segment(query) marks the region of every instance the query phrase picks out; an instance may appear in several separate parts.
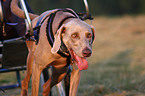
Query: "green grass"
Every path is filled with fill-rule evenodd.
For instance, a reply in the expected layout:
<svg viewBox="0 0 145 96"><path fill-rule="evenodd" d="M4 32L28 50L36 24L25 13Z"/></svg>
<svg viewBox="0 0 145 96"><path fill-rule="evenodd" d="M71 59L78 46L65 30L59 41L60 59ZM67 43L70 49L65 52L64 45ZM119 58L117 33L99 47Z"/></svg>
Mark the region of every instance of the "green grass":
<svg viewBox="0 0 145 96"><path fill-rule="evenodd" d="M93 45L93 52L92 57L88 58L89 63L89 67L88 70L82 71L82 75L80 84L77 96L145 96L145 17L144 15L141 15L137 16L127 16L111 18L105 17L96 17L93 22L93 24L96 28L96 36L95 41ZM16 81L15 73L3 73L5 74L0 74L0 85L1 85L9 83L15 83ZM10 96L20 96L20 88L16 88L18 89L6 90L6 93ZM0 96L4 96L1 90L0 92ZM30 93L31 91L31 87L29 91Z"/></svg>
<svg viewBox="0 0 145 96"><path fill-rule="evenodd" d="M14 72L10 72L6 73L1 73L0 76L0 86L5 85L3 84L12 83L10 84L15 83L17 82L16 79L16 73Z"/></svg>
<svg viewBox="0 0 145 96"><path fill-rule="evenodd" d="M125 51L120 53L106 60L104 60L95 64L90 65L88 70L87 71L83 71L80 85L79 90L80 95L77 96L104 96L108 94L112 94L116 92L119 94L120 94L123 92L129 92L125 94L127 95L120 95L123 96L138 96L138 94L145 94L145 75L141 75L141 74L144 70L145 69L141 66L137 66L133 68L131 66L131 60L130 56L132 52L132 50L127 50ZM115 96L114 94L113 96Z"/></svg>

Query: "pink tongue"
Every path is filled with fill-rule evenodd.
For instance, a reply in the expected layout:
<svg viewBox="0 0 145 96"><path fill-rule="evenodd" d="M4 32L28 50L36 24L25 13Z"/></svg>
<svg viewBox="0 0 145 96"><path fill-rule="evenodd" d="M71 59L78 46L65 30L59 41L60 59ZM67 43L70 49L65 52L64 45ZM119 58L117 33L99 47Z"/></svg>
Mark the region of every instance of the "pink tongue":
<svg viewBox="0 0 145 96"><path fill-rule="evenodd" d="M84 58L82 58L78 56L75 54L74 53L74 58L77 63L77 65L79 69L80 70L84 70L88 69L88 61Z"/></svg>

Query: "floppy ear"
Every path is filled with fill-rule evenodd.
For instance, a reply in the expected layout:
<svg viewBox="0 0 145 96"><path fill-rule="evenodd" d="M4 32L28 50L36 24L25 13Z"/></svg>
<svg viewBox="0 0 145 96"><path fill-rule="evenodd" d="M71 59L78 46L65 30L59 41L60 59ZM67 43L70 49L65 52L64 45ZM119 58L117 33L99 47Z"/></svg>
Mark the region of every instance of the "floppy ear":
<svg viewBox="0 0 145 96"><path fill-rule="evenodd" d="M61 45L61 35L63 31L64 33L65 28L64 23L58 30L54 37L54 41L53 46L51 50L52 53L54 54L58 52Z"/></svg>
<svg viewBox="0 0 145 96"><path fill-rule="evenodd" d="M94 26L91 25L91 28L93 33L91 34L93 34L92 39L92 44L94 42L96 30Z"/></svg>

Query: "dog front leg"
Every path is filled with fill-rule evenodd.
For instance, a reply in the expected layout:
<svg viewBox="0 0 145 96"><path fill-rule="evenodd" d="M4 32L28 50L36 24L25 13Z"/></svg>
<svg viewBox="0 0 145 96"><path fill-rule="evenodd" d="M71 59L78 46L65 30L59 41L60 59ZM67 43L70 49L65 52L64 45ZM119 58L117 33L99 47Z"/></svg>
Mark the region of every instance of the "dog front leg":
<svg viewBox="0 0 145 96"><path fill-rule="evenodd" d="M53 70L51 78L43 85L43 96L48 96L51 88L55 85L61 81L63 81L61 80L65 77L68 70L68 67L59 68L59 69L53 67L53 69L51 70Z"/></svg>
<svg viewBox="0 0 145 96"><path fill-rule="evenodd" d="M27 66L25 78L23 79L21 83L22 83L22 87L20 88L22 88L21 92L21 96L28 96L28 86L32 72L32 68L34 57L33 59L33 55L30 55L34 53L29 53L27 60Z"/></svg>
<svg viewBox="0 0 145 96"><path fill-rule="evenodd" d="M39 68L41 67L36 64L33 64L32 77L32 95L30 96L38 96L39 90L39 85L40 77L42 69Z"/></svg>
<svg viewBox="0 0 145 96"><path fill-rule="evenodd" d="M78 69L79 70L75 70L74 67L72 72L71 72L70 85L70 89L69 96L77 96L77 92L80 80L81 74L80 70Z"/></svg>
<svg viewBox="0 0 145 96"><path fill-rule="evenodd" d="M22 87L20 88L22 88L21 92L21 96L28 96L28 86L32 72L32 67L34 60L34 55L33 57L35 48L35 42L30 41L26 41L27 47L28 47L29 53L27 57L27 65L25 78L23 79L21 83L22 83Z"/></svg>

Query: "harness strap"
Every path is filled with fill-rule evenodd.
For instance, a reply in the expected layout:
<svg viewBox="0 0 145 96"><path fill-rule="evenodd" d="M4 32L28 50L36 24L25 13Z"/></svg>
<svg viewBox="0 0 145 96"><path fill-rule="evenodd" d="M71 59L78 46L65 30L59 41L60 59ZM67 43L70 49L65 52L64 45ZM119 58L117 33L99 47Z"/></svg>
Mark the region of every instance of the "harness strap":
<svg viewBox="0 0 145 96"><path fill-rule="evenodd" d="M72 14L77 18L80 18L72 9L68 8L64 9L61 9L65 12L68 12Z"/></svg>
<svg viewBox="0 0 145 96"><path fill-rule="evenodd" d="M52 13L49 18L47 22L47 25L46 30L48 31L46 31L48 42L49 40L49 44L51 45L52 48L54 41L54 37L52 29L52 23L54 22L52 22L55 16L55 15L56 14Z"/></svg>
<svg viewBox="0 0 145 96"><path fill-rule="evenodd" d="M34 37L36 41L36 44L38 44L39 40L39 36L40 28L42 24L47 18L47 17L51 16L47 14L47 13L45 14L40 18L39 19L36 24L34 28L33 27L34 33Z"/></svg>
<svg viewBox="0 0 145 96"><path fill-rule="evenodd" d="M49 40L49 44L52 46L50 47L53 47L54 39L53 31L52 28L52 24L56 14L58 11L63 11L68 12L65 10L60 10L56 11L56 12L51 14L47 22L47 28L46 26L47 33L46 31L48 42ZM61 44L60 49L57 53L61 55L62 57L66 57L70 56L69 52L62 40L62 37L61 40ZM73 16L69 16L65 18L59 23L59 25L57 29L59 29L61 27L65 20L69 19L70 18L77 18ZM56 32L55 33L56 35Z"/></svg>
<svg viewBox="0 0 145 96"><path fill-rule="evenodd" d="M63 42L62 37L61 39L61 43L60 50L61 50L66 53L70 55L68 50L66 46ZM65 21L66 20L70 18L76 18L72 16L67 16L69 17L64 18L60 23L58 27L58 30L60 28Z"/></svg>
<svg viewBox="0 0 145 96"><path fill-rule="evenodd" d="M75 18L77 17L69 16L65 18L60 22L60 23L57 29L59 29L61 27L65 20L69 19L70 18Z"/></svg>

